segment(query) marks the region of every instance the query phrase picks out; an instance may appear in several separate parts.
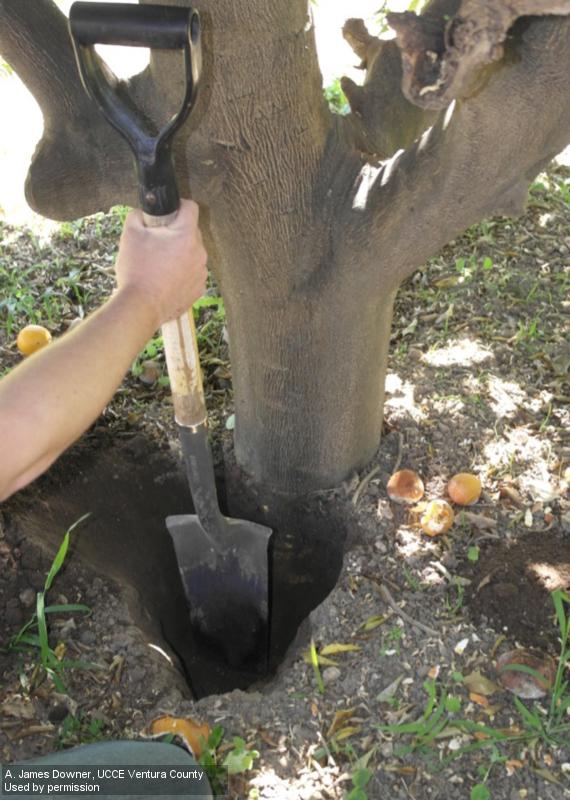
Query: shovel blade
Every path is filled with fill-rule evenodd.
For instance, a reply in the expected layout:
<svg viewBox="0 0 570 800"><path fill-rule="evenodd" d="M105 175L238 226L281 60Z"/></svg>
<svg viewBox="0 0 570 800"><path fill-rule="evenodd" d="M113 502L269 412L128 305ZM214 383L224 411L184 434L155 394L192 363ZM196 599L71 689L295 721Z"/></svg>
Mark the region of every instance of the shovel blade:
<svg viewBox="0 0 570 800"><path fill-rule="evenodd" d="M190 612L191 625L201 640L221 653L228 664L235 668L245 668L265 673L267 666L269 635L269 540L272 532L269 528L247 521L223 518L221 531L218 525L214 537L205 528L196 515L168 516L166 523L173 542L182 581Z"/></svg>

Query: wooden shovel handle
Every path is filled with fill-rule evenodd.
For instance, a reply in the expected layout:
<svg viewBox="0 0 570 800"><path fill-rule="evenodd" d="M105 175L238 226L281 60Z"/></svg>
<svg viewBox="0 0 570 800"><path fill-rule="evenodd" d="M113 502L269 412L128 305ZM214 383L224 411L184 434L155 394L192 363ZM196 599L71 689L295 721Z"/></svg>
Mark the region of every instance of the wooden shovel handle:
<svg viewBox="0 0 570 800"><path fill-rule="evenodd" d="M207 418L196 333L192 309L179 317L162 325L162 333L176 421L180 426L192 428L205 423ZM176 218L177 212L163 216L153 216L143 213L144 223L147 227L160 227L170 225Z"/></svg>

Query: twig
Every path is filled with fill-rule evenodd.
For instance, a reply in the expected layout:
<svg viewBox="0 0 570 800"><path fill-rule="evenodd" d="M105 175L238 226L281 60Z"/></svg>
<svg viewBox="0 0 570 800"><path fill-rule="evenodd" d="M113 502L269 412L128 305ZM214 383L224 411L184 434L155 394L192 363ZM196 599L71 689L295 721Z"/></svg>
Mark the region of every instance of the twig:
<svg viewBox="0 0 570 800"><path fill-rule="evenodd" d="M439 632L420 622L414 619L400 608L396 603L385 585L382 584L378 585L378 590L385 602L389 605L392 610L411 625L431 635L439 636Z"/></svg>
<svg viewBox="0 0 570 800"><path fill-rule="evenodd" d="M356 489L353 495L352 499L352 503L355 507L359 500L362 493L367 486L371 479L378 473L380 469L380 465L377 465L361 480Z"/></svg>
<svg viewBox="0 0 570 800"><path fill-rule="evenodd" d="M397 472L400 466L402 460L403 452L403 434L400 432L398 432L398 449L396 461L392 471L393 473Z"/></svg>

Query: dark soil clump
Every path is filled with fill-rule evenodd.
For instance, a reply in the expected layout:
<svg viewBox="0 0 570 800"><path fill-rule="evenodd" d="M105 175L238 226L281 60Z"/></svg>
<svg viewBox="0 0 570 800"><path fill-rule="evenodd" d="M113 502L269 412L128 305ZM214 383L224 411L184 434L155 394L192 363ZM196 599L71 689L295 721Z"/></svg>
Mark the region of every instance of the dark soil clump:
<svg viewBox="0 0 570 800"><path fill-rule="evenodd" d="M558 653L559 646L556 628L550 624L553 613L553 606L550 593L556 589L570 590L570 542L567 537L552 535L534 536L530 534L511 544L495 544L488 547L477 564L466 598L471 615L478 626L491 624L496 631L505 633L509 638L529 647L548 648Z"/></svg>

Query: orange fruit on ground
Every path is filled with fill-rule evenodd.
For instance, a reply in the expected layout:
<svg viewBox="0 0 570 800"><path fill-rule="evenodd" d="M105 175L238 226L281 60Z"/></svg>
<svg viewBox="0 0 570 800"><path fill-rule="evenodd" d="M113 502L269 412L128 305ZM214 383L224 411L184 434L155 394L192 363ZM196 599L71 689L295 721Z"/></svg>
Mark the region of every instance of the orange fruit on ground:
<svg viewBox="0 0 570 800"><path fill-rule="evenodd" d="M390 478L387 485L387 493L391 500L398 503L412 504L416 503L423 497L424 491L424 486L423 482L418 474L412 470L408 469L404 469L394 473Z"/></svg>
<svg viewBox="0 0 570 800"><path fill-rule="evenodd" d="M452 501L459 505L471 505L477 502L480 497L482 489L481 483L479 479L476 475L468 473L459 473L452 477L448 484L447 491Z"/></svg>
<svg viewBox="0 0 570 800"><path fill-rule="evenodd" d="M446 533L451 527L454 521L454 512L450 505L444 500L431 500L427 505L420 519L420 525L424 533L433 537Z"/></svg>
<svg viewBox="0 0 570 800"><path fill-rule="evenodd" d="M152 720L147 729L146 735L155 738L168 734L174 735L180 737L197 758L201 756L211 731L207 723L202 723L190 717L184 718L165 715Z"/></svg>
<svg viewBox="0 0 570 800"><path fill-rule="evenodd" d="M48 345L52 340L51 333L45 327L38 325L30 324L21 329L18 334L16 342L19 352L24 356L28 356Z"/></svg>

